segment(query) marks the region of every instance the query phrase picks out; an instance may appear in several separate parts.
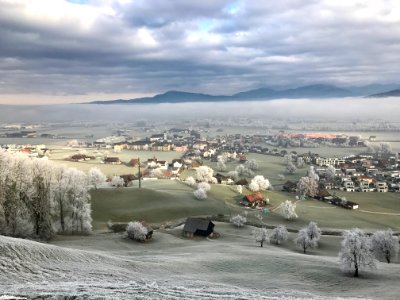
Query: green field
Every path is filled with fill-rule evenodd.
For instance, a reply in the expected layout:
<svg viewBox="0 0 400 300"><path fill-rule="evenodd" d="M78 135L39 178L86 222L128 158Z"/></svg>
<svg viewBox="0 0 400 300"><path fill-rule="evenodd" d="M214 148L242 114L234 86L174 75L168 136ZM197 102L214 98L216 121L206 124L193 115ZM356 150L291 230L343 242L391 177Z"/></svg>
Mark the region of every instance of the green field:
<svg viewBox="0 0 400 300"><path fill-rule="evenodd" d="M215 199L211 197L206 200L199 200L195 199L192 193L193 189L179 182L168 180L159 180L157 181L144 181L142 189L137 188L101 189L92 191L92 196L93 224L95 229L103 228L108 220L115 222L126 222L134 220L145 220L154 224L160 224L168 221L195 215L227 214L228 210L224 202Z"/></svg>
<svg viewBox="0 0 400 300"><path fill-rule="evenodd" d="M197 215L215 215L219 214L232 215L239 213L247 214L248 220L255 223L260 222L256 215L261 214L259 210L246 209L239 206L238 202L242 196L237 193L234 186L213 185L207 200L197 200L192 196L193 189L179 182L170 180L144 181L143 188L100 189L92 192L92 204L94 224L95 229L105 228L105 223L109 220L116 222L127 222L133 220L144 220L157 225L169 221ZM305 225L310 221L316 221L323 229L345 229L356 227L367 229L380 229L391 228L396 231L400 230L400 199L399 194L387 193L383 194L369 193L345 193L346 198L360 204L360 208L356 210L349 210L341 208L312 199L297 201L297 209L298 219L291 221L284 220L276 210L263 217L264 222L271 225L284 224L290 228L297 229ZM265 197L270 199L270 209L273 210L286 200L296 201L294 195L278 191L264 191ZM245 188L244 194L250 193ZM395 214L399 215L386 215L385 213Z"/></svg>

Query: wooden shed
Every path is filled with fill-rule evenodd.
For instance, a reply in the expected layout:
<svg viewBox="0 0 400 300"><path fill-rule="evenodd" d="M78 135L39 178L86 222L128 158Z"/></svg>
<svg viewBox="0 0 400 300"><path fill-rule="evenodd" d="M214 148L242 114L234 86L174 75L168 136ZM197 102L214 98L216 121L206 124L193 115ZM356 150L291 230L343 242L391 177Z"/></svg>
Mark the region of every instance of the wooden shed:
<svg viewBox="0 0 400 300"><path fill-rule="evenodd" d="M208 219L198 218L196 218L191 217L186 220L183 230L183 235L187 237L202 236L206 237L212 234L214 229L215 224Z"/></svg>

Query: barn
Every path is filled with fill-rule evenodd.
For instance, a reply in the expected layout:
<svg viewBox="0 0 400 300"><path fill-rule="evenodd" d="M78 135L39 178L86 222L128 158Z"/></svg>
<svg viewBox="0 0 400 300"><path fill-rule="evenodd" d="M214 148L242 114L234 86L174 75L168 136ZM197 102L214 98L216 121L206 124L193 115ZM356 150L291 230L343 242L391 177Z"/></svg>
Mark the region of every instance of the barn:
<svg viewBox="0 0 400 300"><path fill-rule="evenodd" d="M186 220L183 230L183 235L187 237L202 236L206 237L212 234L214 230L214 223L209 220L210 219L196 218L191 217Z"/></svg>

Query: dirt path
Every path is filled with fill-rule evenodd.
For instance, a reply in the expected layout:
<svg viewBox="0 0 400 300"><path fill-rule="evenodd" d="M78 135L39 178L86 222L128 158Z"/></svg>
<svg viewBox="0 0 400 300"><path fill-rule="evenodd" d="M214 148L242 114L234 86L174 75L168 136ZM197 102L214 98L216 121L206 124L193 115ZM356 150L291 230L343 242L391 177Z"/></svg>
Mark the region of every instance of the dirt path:
<svg viewBox="0 0 400 300"><path fill-rule="evenodd" d="M360 212L368 213L372 214L387 215L396 216L400 216L400 213L393 213L377 212L371 211L361 210L357 210Z"/></svg>

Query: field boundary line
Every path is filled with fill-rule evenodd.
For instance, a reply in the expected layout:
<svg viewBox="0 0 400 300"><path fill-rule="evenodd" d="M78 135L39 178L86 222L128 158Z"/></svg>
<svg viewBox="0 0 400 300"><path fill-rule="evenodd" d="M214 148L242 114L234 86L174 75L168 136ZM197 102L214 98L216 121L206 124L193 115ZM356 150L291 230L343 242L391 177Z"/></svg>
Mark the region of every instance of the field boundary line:
<svg viewBox="0 0 400 300"><path fill-rule="evenodd" d="M400 216L400 213L389 213L381 212L377 212L362 210L357 210L360 212L375 214L388 215L396 216Z"/></svg>

